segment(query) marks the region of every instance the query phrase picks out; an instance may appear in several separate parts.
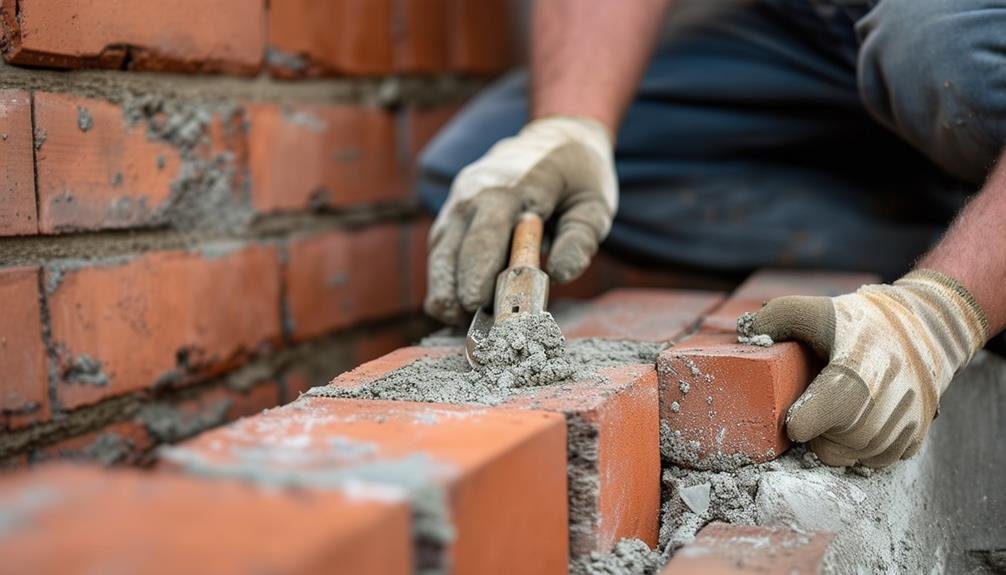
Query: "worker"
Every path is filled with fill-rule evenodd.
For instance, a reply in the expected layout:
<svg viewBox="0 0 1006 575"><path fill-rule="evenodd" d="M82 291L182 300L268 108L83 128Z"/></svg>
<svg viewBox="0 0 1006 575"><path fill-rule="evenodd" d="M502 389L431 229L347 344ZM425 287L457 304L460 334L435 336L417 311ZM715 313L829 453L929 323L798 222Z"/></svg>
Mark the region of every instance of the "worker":
<svg viewBox="0 0 1006 575"><path fill-rule="evenodd" d="M826 464L883 467L917 452L952 378L1006 323L1006 111L1006 0L763 0L714 4L669 7L670 0L542 0L533 5L530 27L530 72L512 72L481 94L442 131L421 157L421 196L438 214L430 234L428 313L448 323L461 324L476 308L491 301L495 275L504 267L510 231L518 213L528 208L556 222L547 269L553 281L568 282L584 272L603 239L608 250L652 265L684 265L729 272L775 266L868 270L898 280L836 297L785 297L772 300L755 315L754 330L775 339L803 341L829 362L787 414L787 433L794 441L805 442Z"/></svg>

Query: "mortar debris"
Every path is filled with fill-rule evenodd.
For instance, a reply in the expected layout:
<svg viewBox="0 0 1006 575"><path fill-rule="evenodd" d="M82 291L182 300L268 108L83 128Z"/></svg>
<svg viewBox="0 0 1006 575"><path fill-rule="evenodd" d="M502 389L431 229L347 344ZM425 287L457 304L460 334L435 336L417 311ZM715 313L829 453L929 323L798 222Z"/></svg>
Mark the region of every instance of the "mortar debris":
<svg viewBox="0 0 1006 575"><path fill-rule="evenodd" d="M738 343L763 347L768 347L775 344L771 337L765 334L756 334L753 329L754 314L750 312L744 312L737 320L737 339Z"/></svg>
<svg viewBox="0 0 1006 575"><path fill-rule="evenodd" d="M631 538L619 540L610 553L604 554L593 552L571 562L569 571L570 575L650 575L656 573L663 563L661 553L650 549L642 540Z"/></svg>
<svg viewBox="0 0 1006 575"><path fill-rule="evenodd" d="M495 324L484 339L478 343L472 354L475 361L474 370L481 378L494 382L499 388L508 388L547 385L569 379L574 369L564 355L564 338L558 325L549 313L532 314L524 313L512 316L506 320Z"/></svg>
<svg viewBox="0 0 1006 575"><path fill-rule="evenodd" d="M94 125L94 120L89 110L84 107L78 107L77 126L83 132L88 132Z"/></svg>
<svg viewBox="0 0 1006 575"><path fill-rule="evenodd" d="M502 403L510 396L523 393L522 388L517 382L532 382L530 386L524 383L525 388L542 385L542 381L548 381L548 386L587 380L604 381L597 369L632 364L652 364L661 348L661 344L638 342L611 341L596 339L577 339L564 346L564 352L541 366L535 365L526 372L515 375L509 369L487 370L472 369L461 351L438 357L423 357L378 379L357 387L324 386L312 388L307 395L317 396L462 404L477 404L494 405ZM557 374L563 374L563 379L553 379Z"/></svg>

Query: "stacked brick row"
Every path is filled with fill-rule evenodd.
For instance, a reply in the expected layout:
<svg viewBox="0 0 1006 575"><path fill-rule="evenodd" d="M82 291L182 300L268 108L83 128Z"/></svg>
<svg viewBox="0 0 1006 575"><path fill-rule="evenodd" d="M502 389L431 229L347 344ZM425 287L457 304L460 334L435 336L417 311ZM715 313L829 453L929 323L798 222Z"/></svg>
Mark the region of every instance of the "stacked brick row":
<svg viewBox="0 0 1006 575"><path fill-rule="evenodd" d="M621 538L633 537L656 544L660 503L660 427L689 434L696 428L682 420L678 361L699 372L691 392L713 397L713 418L729 435L748 433L746 441L724 441L721 433L687 435L697 446L698 461L683 462L699 468L708 454L763 462L786 449L781 413L807 385L815 366L796 344L777 344L765 350L738 346L715 326L729 314L758 309L762 298L788 294L827 294L843 291L863 276L764 272L754 275L728 299L715 292L642 289L618 290L588 303L564 327L567 337L664 343L656 364L640 362L605 368L603 383L594 380L537 388L496 405L423 403L311 396L210 431L163 452L163 462L153 474L118 471L115 479L127 495L133 512L115 510L118 525L140 520L173 504L184 510L194 496L204 498L199 512L210 517L205 528L230 534L225 541L210 539L222 571L266 570L301 574L346 565L376 573L402 573L430 569L463 573L565 573L570 556L609 551ZM30 553L46 536L45 526L86 521L88 510L101 508L100 496L92 496L105 474L56 467L8 480L0 490L0 501L19 501L22 527L0 544L37 569L56 571L71 555L92 569L107 570L146 557L171 557L174 569L197 568L209 552L204 538L188 533L182 511L132 532L90 530L86 541L68 526L66 541L47 553ZM785 529L712 525L676 556L666 572L818 572L830 536L789 532ZM404 347L337 377L329 385L344 388L361 386L423 358L460 353L453 347ZM309 537L299 527L272 535L267 546L251 543L270 522L299 523L298 513L314 528ZM71 503L50 502L45 494L69 490Z"/></svg>
<svg viewBox="0 0 1006 575"><path fill-rule="evenodd" d="M487 78L511 64L509 8L504 1L331 1L193 0L113 3L52 0L0 1L1 50L7 64L0 68L0 306L0 467L63 456L134 462L153 446L295 398L300 390L323 383L335 369L344 369L400 346L428 327L416 319L425 289L425 245L430 221L417 207L413 189L418 151L453 114L470 89L441 81L467 74ZM396 83L411 80L448 87L409 96Z"/></svg>

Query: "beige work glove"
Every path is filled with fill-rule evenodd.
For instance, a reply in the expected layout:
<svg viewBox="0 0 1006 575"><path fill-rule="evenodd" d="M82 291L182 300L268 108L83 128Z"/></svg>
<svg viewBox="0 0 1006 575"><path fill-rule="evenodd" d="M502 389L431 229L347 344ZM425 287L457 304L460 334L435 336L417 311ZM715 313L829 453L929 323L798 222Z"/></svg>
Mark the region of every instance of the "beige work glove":
<svg viewBox="0 0 1006 575"><path fill-rule="evenodd" d="M447 323L460 324L480 306L491 303L497 274L506 266L512 229L519 213L528 210L538 213L545 221L557 211L559 216L546 270L553 281L562 283L573 280L584 271L610 228L617 206L618 190L612 154L612 140L604 127L594 120L575 117L547 117L529 123L516 136L500 140L481 158L463 169L455 179L446 203L434 222L430 236L428 291L425 303L427 313Z"/></svg>
<svg viewBox="0 0 1006 575"><path fill-rule="evenodd" d="M884 467L914 454L919 449L938 408L939 401L956 371L968 362L987 340L987 321L984 313L968 291L953 278L925 268L912 272L890 285L867 285L850 294L832 298L822 297L787 296L771 300L754 316L752 332L769 335L774 340L794 339L804 342L829 363L790 409L787 418L787 434L794 441L807 443L824 463L841 467L859 462L870 467Z"/></svg>

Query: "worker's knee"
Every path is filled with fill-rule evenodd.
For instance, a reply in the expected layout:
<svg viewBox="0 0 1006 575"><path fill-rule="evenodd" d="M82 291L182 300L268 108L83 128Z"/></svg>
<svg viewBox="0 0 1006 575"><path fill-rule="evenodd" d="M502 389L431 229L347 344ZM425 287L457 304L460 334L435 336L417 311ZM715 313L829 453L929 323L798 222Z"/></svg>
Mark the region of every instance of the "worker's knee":
<svg viewBox="0 0 1006 575"><path fill-rule="evenodd" d="M951 174L973 182L982 181L1006 143L1006 0L883 0L856 26L862 42L859 60L859 85L862 97L870 113L893 129Z"/></svg>

